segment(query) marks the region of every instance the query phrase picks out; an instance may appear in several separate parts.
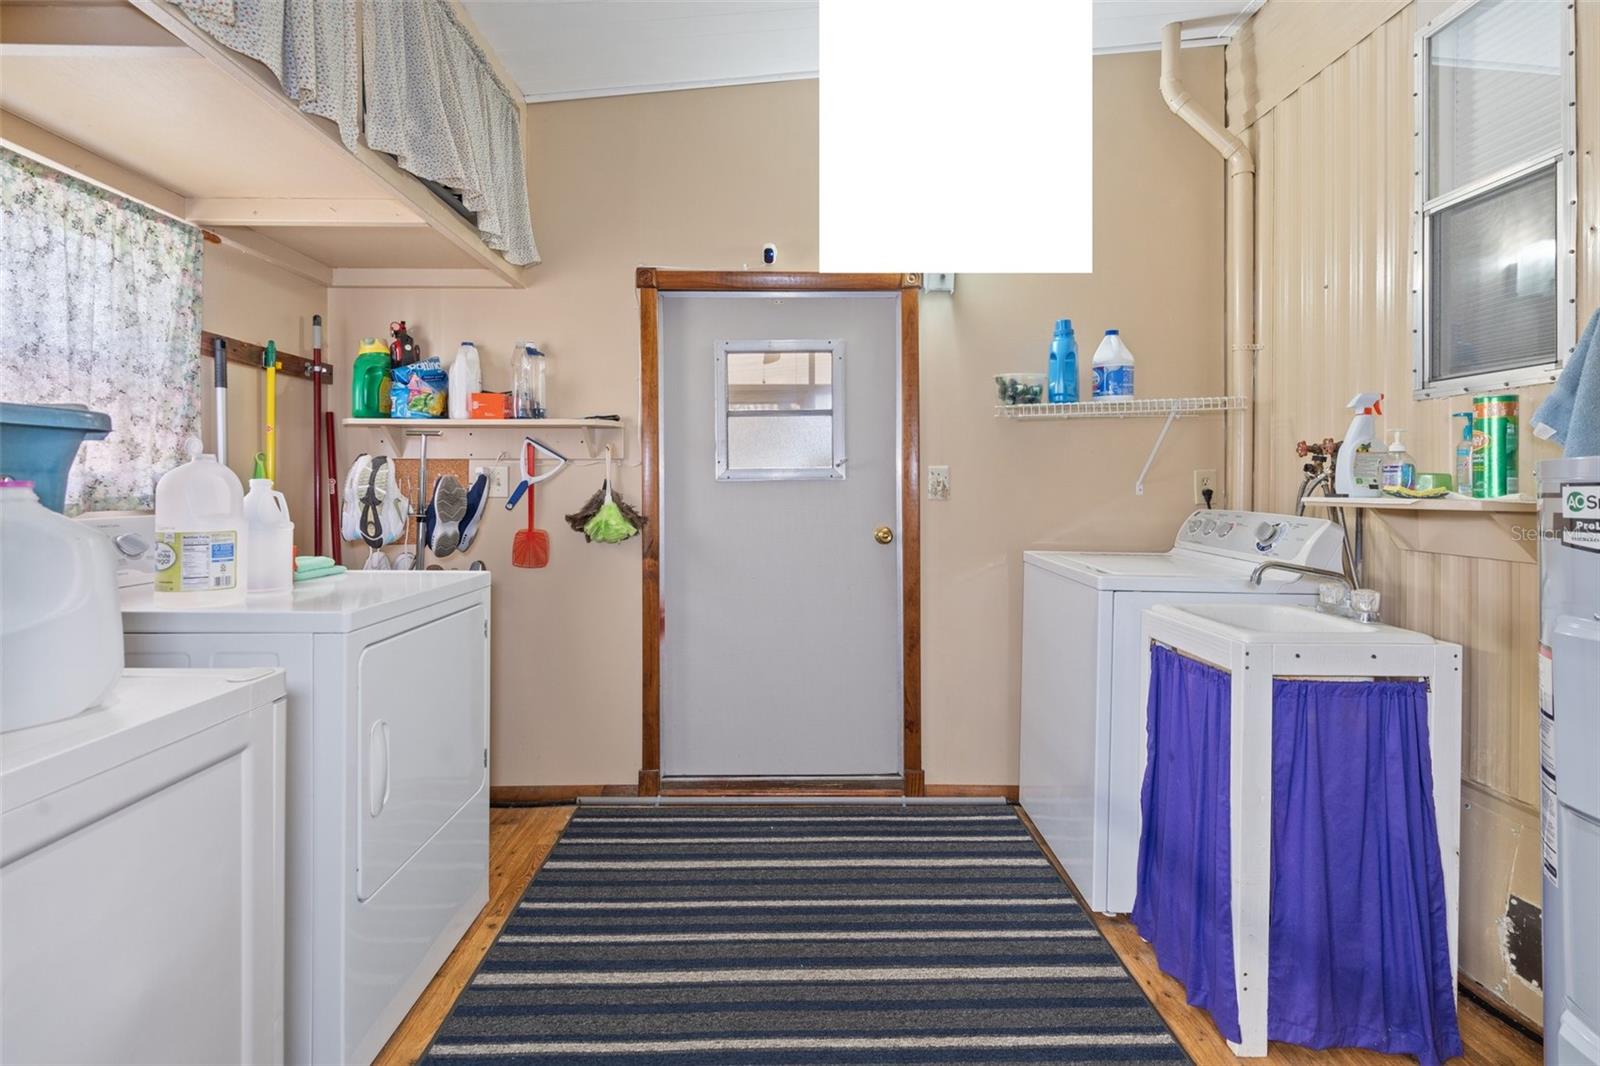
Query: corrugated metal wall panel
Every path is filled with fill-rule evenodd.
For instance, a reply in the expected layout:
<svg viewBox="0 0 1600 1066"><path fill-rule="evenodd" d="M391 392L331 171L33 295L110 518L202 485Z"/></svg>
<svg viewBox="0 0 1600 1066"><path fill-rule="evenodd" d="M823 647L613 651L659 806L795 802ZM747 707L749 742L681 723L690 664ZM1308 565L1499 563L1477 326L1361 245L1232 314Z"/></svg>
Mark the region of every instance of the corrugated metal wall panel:
<svg viewBox="0 0 1600 1066"><path fill-rule="evenodd" d="M1358 391L1386 393L1384 427L1407 428L1408 446L1424 470L1453 470L1451 412L1468 407L1467 397L1413 401L1410 299L1413 51L1418 5L1268 2L1227 51L1230 118L1260 115L1246 132L1258 157L1257 254L1260 356L1257 368L1256 495L1261 508L1292 511L1302 476L1295 441L1342 435L1350 417L1343 405ZM1384 593L1386 619L1462 643L1466 651L1463 772L1466 789L1462 972L1538 1024L1539 990L1512 971L1501 948L1500 923L1510 894L1537 897L1538 769L1537 703L1537 567L1529 563L1407 551L1376 521L1368 521L1366 578ZM1600 301L1600 202L1595 155L1600 143L1600 0L1581 0L1577 6L1580 236L1578 294L1580 324ZM1558 453L1529 434L1524 416L1522 471L1530 486L1535 461ZM1525 417L1549 390L1521 388ZM1318 55L1328 57L1320 70L1305 69Z"/></svg>

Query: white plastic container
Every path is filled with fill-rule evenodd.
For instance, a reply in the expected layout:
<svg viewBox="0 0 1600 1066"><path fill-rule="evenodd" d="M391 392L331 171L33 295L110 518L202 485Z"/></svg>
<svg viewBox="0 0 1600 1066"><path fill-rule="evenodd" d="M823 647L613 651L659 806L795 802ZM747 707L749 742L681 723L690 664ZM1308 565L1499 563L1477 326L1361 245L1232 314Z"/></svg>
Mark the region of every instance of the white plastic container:
<svg viewBox="0 0 1600 1066"><path fill-rule="evenodd" d="M479 354L473 342L464 340L458 348L455 358L448 370L448 416L453 419L468 419L470 415L470 396L482 390L481 363Z"/></svg>
<svg viewBox="0 0 1600 1066"><path fill-rule="evenodd" d="M542 418L547 416L546 379L547 357L534 341L520 341L513 348L513 377L512 416L516 418Z"/></svg>
<svg viewBox="0 0 1600 1066"><path fill-rule="evenodd" d="M244 569L247 559L242 486L232 471L218 463L214 455L200 454L200 442L192 439L189 446L190 461L164 474L156 489L156 542L154 601L160 607L215 607L241 604L245 596Z"/></svg>
<svg viewBox="0 0 1600 1066"><path fill-rule="evenodd" d="M122 621L118 601L114 550L108 540L94 530L43 507L29 481L0 481L0 733L67 718L101 702L119 678L124 667Z"/></svg>
<svg viewBox="0 0 1600 1066"><path fill-rule="evenodd" d="M1402 442L1404 429L1390 429L1391 441L1382 460L1380 471L1381 490L1388 493L1401 489L1412 489L1415 485L1415 463Z"/></svg>
<svg viewBox="0 0 1600 1066"><path fill-rule="evenodd" d="M1130 351L1122 340L1118 329L1109 329L1097 349L1092 364L1094 398L1130 397L1134 395L1134 359Z"/></svg>
<svg viewBox="0 0 1600 1066"><path fill-rule="evenodd" d="M271 479L252 479L243 501L247 568L244 572L246 592L250 594L287 593L293 589L294 544L293 540L294 528L284 494L274 490Z"/></svg>

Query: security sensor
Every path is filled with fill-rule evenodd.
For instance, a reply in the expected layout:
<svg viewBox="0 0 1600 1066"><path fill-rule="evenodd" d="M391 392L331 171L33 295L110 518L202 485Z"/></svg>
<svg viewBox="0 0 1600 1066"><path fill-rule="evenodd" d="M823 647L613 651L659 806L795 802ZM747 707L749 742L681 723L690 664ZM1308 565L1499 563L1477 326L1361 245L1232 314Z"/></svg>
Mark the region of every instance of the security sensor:
<svg viewBox="0 0 1600 1066"><path fill-rule="evenodd" d="M776 245L772 243L764 244L762 251L763 262L768 265L775 264L777 257L777 250Z"/></svg>

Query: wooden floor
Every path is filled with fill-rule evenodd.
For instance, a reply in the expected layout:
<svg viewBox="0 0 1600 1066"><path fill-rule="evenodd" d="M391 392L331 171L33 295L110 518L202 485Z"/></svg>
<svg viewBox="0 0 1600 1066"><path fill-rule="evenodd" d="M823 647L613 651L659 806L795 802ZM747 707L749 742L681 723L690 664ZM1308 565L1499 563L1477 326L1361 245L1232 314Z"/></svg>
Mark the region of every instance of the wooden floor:
<svg viewBox="0 0 1600 1066"><path fill-rule="evenodd" d="M434 978L375 1061L380 1066L408 1066L418 1060L510 914L573 813L573 807L492 808L491 814L489 903ZM1186 1005L1181 985L1158 969L1151 950L1125 919L1095 916L1101 930L1198 1066L1223 1066L1239 1062L1277 1066L1373 1066L1414 1063L1414 1058L1353 1050L1314 1051L1273 1042L1265 1059L1239 1060L1232 1055L1204 1012ZM1467 1055L1450 1061L1450 1066L1541 1066L1541 1045L1465 997L1460 998L1459 1021Z"/></svg>

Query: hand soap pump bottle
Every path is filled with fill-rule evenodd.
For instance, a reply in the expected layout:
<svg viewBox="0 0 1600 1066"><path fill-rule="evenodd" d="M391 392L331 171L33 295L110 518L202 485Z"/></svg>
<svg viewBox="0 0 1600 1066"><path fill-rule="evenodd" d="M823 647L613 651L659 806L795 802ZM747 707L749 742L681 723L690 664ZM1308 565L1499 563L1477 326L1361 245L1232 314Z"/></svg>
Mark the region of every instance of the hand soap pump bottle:
<svg viewBox="0 0 1600 1066"><path fill-rule="evenodd" d="M1337 494L1357 498L1373 498L1381 495L1381 470L1382 454L1373 449L1376 439L1375 415L1381 414L1382 393L1363 393L1354 397L1347 406L1356 412L1339 447L1335 470L1335 490Z"/></svg>
<svg viewBox="0 0 1600 1066"><path fill-rule="evenodd" d="M1077 347L1071 319L1063 318L1057 320L1049 353L1048 376L1048 402L1053 403L1078 403Z"/></svg>
<svg viewBox="0 0 1600 1066"><path fill-rule="evenodd" d="M1381 484L1383 492L1391 494L1403 494L1398 490L1415 488L1415 464L1406 449L1402 440L1404 429L1394 429L1390 431L1391 439L1381 465Z"/></svg>

